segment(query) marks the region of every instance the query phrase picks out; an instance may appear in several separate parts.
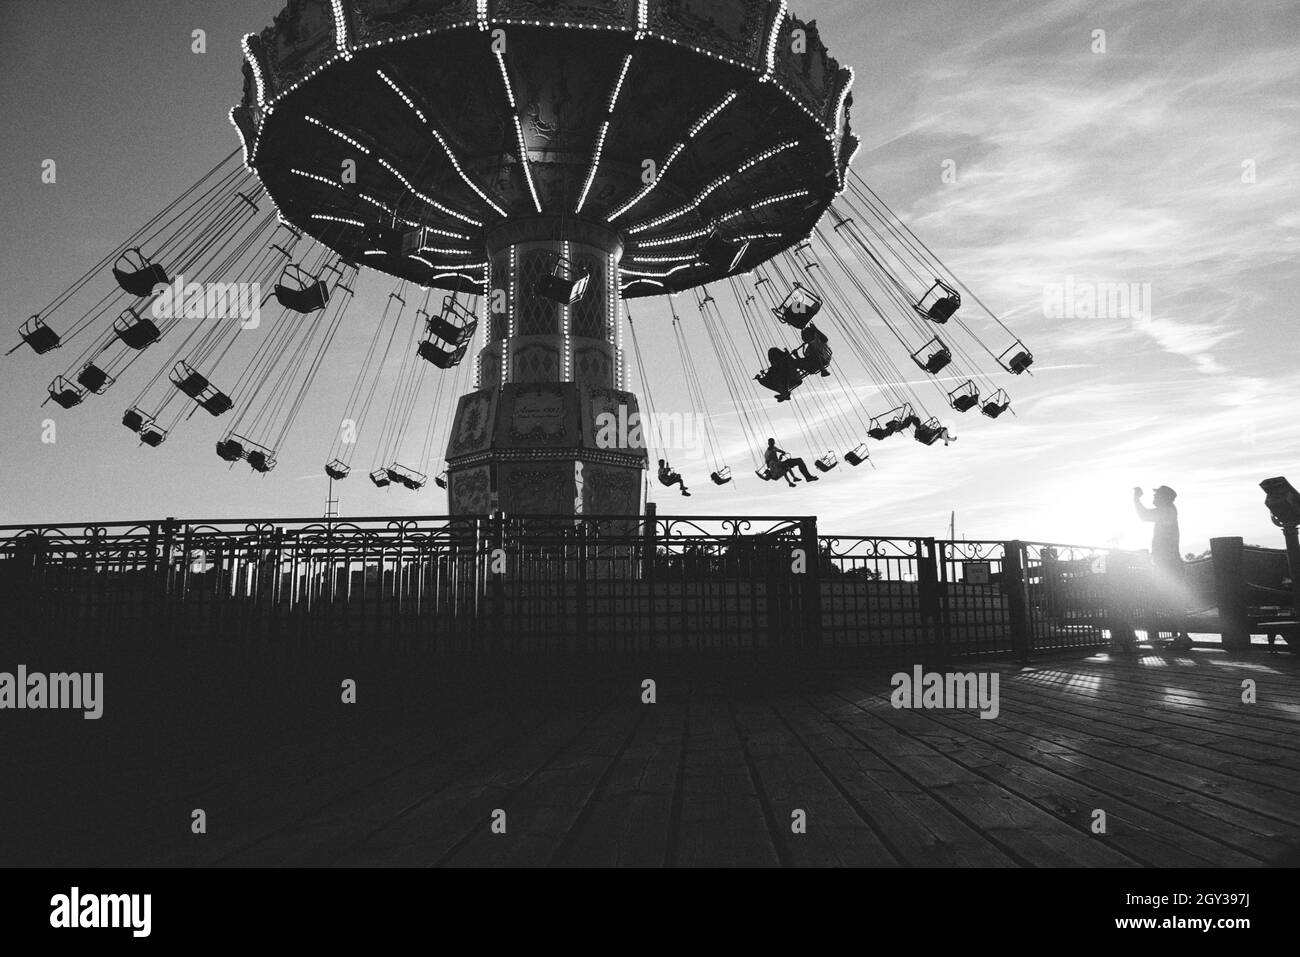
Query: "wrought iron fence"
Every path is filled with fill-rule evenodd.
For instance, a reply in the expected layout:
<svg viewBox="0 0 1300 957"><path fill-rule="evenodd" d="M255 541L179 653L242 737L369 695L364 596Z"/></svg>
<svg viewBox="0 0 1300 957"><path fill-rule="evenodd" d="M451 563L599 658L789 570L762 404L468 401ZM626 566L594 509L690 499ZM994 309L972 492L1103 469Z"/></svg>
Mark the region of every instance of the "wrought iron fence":
<svg viewBox="0 0 1300 957"><path fill-rule="evenodd" d="M0 528L0 592L9 625L39 634L103 637L139 634L217 637L232 641L396 642L445 654L549 654L579 652L762 652L817 649L830 655L1001 654L1102 644L1111 595L1107 565L1116 553L1073 546L1012 542L951 542L912 537L818 535L816 519L804 517L664 517L651 510L644 517L570 517L382 518L361 520L175 521Z"/></svg>

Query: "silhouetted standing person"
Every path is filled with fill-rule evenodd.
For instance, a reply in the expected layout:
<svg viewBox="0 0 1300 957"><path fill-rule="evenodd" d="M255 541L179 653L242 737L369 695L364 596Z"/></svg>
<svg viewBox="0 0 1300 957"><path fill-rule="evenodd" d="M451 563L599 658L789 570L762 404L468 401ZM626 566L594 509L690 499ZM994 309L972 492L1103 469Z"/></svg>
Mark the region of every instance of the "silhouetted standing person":
<svg viewBox="0 0 1300 957"><path fill-rule="evenodd" d="M1161 486L1153 491L1153 508L1147 508L1142 504L1143 490L1139 487L1134 488L1133 500L1136 513L1141 520L1153 523L1151 553L1153 566L1156 574L1158 595L1169 596L1161 601L1162 605L1173 605L1172 612L1177 618L1173 629L1177 634L1171 647L1178 649L1191 647L1191 638L1182 627L1179 607L1185 604L1181 592L1184 573L1184 566L1180 548L1180 534L1177 508L1174 503L1178 493L1168 486Z"/></svg>

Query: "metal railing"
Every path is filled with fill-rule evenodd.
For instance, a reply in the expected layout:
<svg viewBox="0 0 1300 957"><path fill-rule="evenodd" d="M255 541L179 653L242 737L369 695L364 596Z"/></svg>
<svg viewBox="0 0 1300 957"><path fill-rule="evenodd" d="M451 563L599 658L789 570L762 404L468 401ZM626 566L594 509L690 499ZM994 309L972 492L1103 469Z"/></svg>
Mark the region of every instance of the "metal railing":
<svg viewBox="0 0 1300 957"><path fill-rule="evenodd" d="M1013 654L1103 644L1107 619L1107 566L1116 553L1085 547L1015 542L953 542L913 537L819 535L815 518L792 516L659 517L652 508L642 517L466 517L135 522L0 528L0 596L8 625L38 634L100 637L168 634L242 640L391 641L446 654L550 654L580 652L752 652L817 650L847 656Z"/></svg>

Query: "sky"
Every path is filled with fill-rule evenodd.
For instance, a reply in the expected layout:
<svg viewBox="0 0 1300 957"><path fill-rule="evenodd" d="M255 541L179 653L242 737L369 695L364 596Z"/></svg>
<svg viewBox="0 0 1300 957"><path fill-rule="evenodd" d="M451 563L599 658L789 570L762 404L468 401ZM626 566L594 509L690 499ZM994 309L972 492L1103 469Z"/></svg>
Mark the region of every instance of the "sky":
<svg viewBox="0 0 1300 957"><path fill-rule="evenodd" d="M1085 0L794 0L791 10L818 23L834 54L857 71L853 122L864 143L853 166L947 265L1022 337L1037 357L1033 375L1009 380L1016 416L957 420L959 442L927 448L901 438L872 448L876 470L840 468L817 484L793 490L753 479L745 439L716 374L705 375L709 413L739 480L719 490L706 481L709 463L681 449L671 455L696 493L690 500L652 486L661 514L817 515L823 532L945 537L954 512L957 536L1142 548L1150 536L1129 505L1132 487L1177 489L1185 552L1203 552L1214 535L1280 546L1262 503L1261 479L1289 473L1300 484L1296 303L1300 298L1300 31L1294 0ZM137 0L117 3L4 0L0 3L0 109L8 134L0 140L0 326L15 327L237 145L225 115L241 91L239 37L270 22L281 0ZM223 467L211 449L220 428L196 419L157 449L138 448L119 421L131 385L70 411L41 405L46 385L71 359L22 350L0 361L0 524L187 518L312 517L325 508L323 465L358 356L387 287L368 279L276 468L267 477ZM690 412L664 302L634 305L658 413ZM1045 309L1046 293L1067 283L1129 283L1150 293L1149 315L1102 318ZM342 515L437 515L445 512L445 492L378 491L361 477L335 487ZM780 423L780 445L811 460L823 451ZM876 413L864 369L850 383ZM57 183L41 183L42 161L57 161ZM194 29L206 30L206 53L190 50Z"/></svg>

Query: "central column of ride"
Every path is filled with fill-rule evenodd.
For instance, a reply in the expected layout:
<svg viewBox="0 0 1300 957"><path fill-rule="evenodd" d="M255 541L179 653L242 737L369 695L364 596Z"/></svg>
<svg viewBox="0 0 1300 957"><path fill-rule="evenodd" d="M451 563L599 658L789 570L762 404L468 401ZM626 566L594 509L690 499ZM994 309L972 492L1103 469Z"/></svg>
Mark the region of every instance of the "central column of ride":
<svg viewBox="0 0 1300 957"><path fill-rule="evenodd" d="M477 358L477 390L460 398L446 453L450 515L479 515L499 510L512 515L640 515L642 476L648 462L636 396L624 389L619 272L622 244L617 233L601 225L554 216L508 221L486 235L488 266L482 346ZM547 279L558 269L567 276L589 275L585 294L570 306L543 295Z"/></svg>

